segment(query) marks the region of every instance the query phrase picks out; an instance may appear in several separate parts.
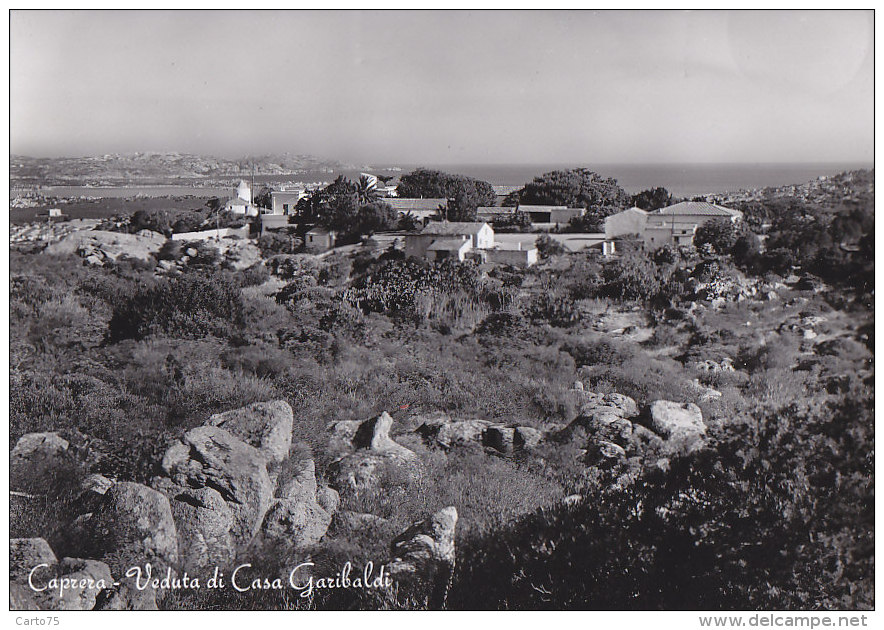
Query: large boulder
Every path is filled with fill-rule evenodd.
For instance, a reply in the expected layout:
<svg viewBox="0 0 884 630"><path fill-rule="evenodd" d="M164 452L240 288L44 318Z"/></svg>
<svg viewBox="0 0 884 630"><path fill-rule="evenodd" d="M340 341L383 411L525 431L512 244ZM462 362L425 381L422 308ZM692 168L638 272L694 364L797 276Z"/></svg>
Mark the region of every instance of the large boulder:
<svg viewBox="0 0 884 630"><path fill-rule="evenodd" d="M279 480L277 486L276 497L295 500L307 500L312 501L316 498L317 490L317 484L315 474L315 464L312 458L295 459L290 462L290 474Z"/></svg>
<svg viewBox="0 0 884 630"><path fill-rule="evenodd" d="M313 501L303 501L287 499L277 499L266 513L261 528L261 536L264 543L271 543L274 549L301 550L316 544L324 536L330 525L332 516Z"/></svg>
<svg viewBox="0 0 884 630"><path fill-rule="evenodd" d="M19 438L9 456L13 462L24 460L41 459L60 456L68 450L70 443L54 432L28 433Z"/></svg>
<svg viewBox="0 0 884 630"><path fill-rule="evenodd" d="M33 594L33 600L41 610L91 610L95 607L96 599L102 591L113 588L114 582L110 569L106 563L94 560L77 558L64 558L52 567L50 579L55 578L65 585L63 589L51 587L49 581L35 580L35 586L46 589Z"/></svg>
<svg viewBox="0 0 884 630"><path fill-rule="evenodd" d="M176 529L168 499L164 494L141 484L130 482L119 482L107 491L103 500L85 523L87 537L85 550L89 555L96 554L109 562L114 570L122 574L133 566L142 566L149 561L154 567L176 566L178 560L178 542Z"/></svg>
<svg viewBox="0 0 884 630"><path fill-rule="evenodd" d="M697 448L701 445L706 432L706 426L703 421L701 409L695 403L680 403L664 400L659 400L652 403L650 407L650 414L651 428L672 444L684 444L689 451Z"/></svg>
<svg viewBox="0 0 884 630"><path fill-rule="evenodd" d="M134 579L124 577L112 587L99 593L96 598L94 610L111 611L154 611L159 609L156 602L157 592L152 586L139 589Z"/></svg>
<svg viewBox="0 0 884 630"><path fill-rule="evenodd" d="M497 451L504 454L509 454L513 452L515 439L515 428L499 426L492 426L487 428L482 437L483 445L492 448Z"/></svg>
<svg viewBox="0 0 884 630"><path fill-rule="evenodd" d="M434 418L423 423L416 431L427 441L434 441L444 448L449 449L454 446L462 446L470 444L482 445L482 437L486 430L493 424L489 421L476 419L453 421L446 420L442 418Z"/></svg>
<svg viewBox="0 0 884 630"><path fill-rule="evenodd" d="M543 439L543 433L537 429L525 426L516 426L514 432L514 447L518 450L529 450L538 446Z"/></svg>
<svg viewBox="0 0 884 630"><path fill-rule="evenodd" d="M242 408L229 411L211 416L207 424L222 428L263 453L269 463L278 464L287 457L291 443L293 423L293 410L287 402L280 400L255 403Z"/></svg>
<svg viewBox="0 0 884 630"><path fill-rule="evenodd" d="M316 500L317 504L330 514L334 515L337 511L341 500L338 492L330 487L323 485L316 490Z"/></svg>
<svg viewBox="0 0 884 630"><path fill-rule="evenodd" d="M33 569L41 564L45 564L49 567L57 565L57 558L48 543L43 538L16 538L10 540L10 581L26 583L29 575Z"/></svg>
<svg viewBox="0 0 884 630"><path fill-rule="evenodd" d="M387 566L392 577L407 588L411 585L429 585L429 602L431 606L438 606L443 603L455 567L455 531L458 515L455 507L449 506L435 513L428 519L415 523L392 541L391 546L392 558Z"/></svg>
<svg viewBox="0 0 884 630"><path fill-rule="evenodd" d="M13 489L21 489L36 478L45 476L60 466L68 453L69 443L54 432L42 432L23 435L17 442L10 454L10 484Z"/></svg>
<svg viewBox="0 0 884 630"><path fill-rule="evenodd" d="M416 458L416 454L412 451L394 441L389 434L393 424L393 419L386 411L382 414L361 424L353 438L353 446L358 449L367 449L377 454L404 460L411 460Z"/></svg>
<svg viewBox="0 0 884 630"><path fill-rule="evenodd" d="M179 566L183 570L193 574L205 569L211 569L216 566L224 567L233 561L236 551L231 533L234 522L233 512L220 494L211 487L201 488L182 488L170 494L170 505L178 536Z"/></svg>
<svg viewBox="0 0 884 630"><path fill-rule="evenodd" d="M239 439L224 429L216 426L201 426L187 432L182 441L170 447L163 458L162 467L166 475L176 484L183 487L209 487L217 491L231 509L234 521L231 530L235 544L239 546L247 544L257 532L263 518L273 499L273 485L266 468L266 460L263 452Z"/></svg>
<svg viewBox="0 0 884 630"><path fill-rule="evenodd" d="M332 486L339 490L349 489L354 490L367 490L377 487L379 470L390 460L382 456L376 455L363 451L344 456L332 463L328 470L329 480Z"/></svg>

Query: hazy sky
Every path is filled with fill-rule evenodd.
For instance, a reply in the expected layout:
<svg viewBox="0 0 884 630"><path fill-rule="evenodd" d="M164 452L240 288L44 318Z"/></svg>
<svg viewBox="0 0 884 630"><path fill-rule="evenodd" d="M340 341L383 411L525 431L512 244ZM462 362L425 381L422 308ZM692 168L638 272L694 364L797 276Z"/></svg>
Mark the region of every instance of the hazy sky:
<svg viewBox="0 0 884 630"><path fill-rule="evenodd" d="M120 12L14 11L11 16L11 152L45 157L165 150L235 156L286 151L368 163L713 162L810 162L873 161L873 21L872 12L576 12Z"/></svg>

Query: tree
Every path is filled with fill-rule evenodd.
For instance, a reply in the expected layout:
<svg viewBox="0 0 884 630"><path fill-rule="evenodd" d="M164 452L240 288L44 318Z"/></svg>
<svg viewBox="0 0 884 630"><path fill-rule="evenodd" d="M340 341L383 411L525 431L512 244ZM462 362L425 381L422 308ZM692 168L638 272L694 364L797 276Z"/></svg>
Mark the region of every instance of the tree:
<svg viewBox="0 0 884 630"><path fill-rule="evenodd" d="M362 175L356 185L356 192L359 205L365 205L374 202L377 198L376 186L372 185L368 177Z"/></svg>
<svg viewBox="0 0 884 630"><path fill-rule="evenodd" d="M567 170L559 170L546 173L527 184L520 190L508 196L503 205L527 204L532 205L561 205L571 207L582 207L586 208L610 206L623 209L632 199L618 184L615 179L603 177L585 168Z"/></svg>
<svg viewBox="0 0 884 630"><path fill-rule="evenodd" d="M476 206L490 206L494 205L496 198L493 187L487 182L462 175L456 175L428 169L419 168L409 174L403 175L397 188L399 197L438 198L453 199L459 191L464 190L469 195L475 195Z"/></svg>
<svg viewBox="0 0 884 630"><path fill-rule="evenodd" d="M699 249L705 244L709 243L718 254L728 254L736 243L739 235L738 230L734 223L727 219L713 219L699 226L696 230L694 238L694 245Z"/></svg>
<svg viewBox="0 0 884 630"><path fill-rule="evenodd" d="M560 255L568 252L567 248L563 244L546 234L541 234L536 240L535 244L541 258L548 258L554 255Z"/></svg>
<svg viewBox="0 0 884 630"><path fill-rule="evenodd" d="M357 216L356 226L354 226L360 235L370 234L379 231L395 229L399 220L398 212L388 204L381 201L376 201L361 206L358 211Z"/></svg>
<svg viewBox="0 0 884 630"><path fill-rule="evenodd" d="M479 204L479 196L475 187L463 182L457 182L454 187L454 195L448 200L447 215L448 221L465 221L470 222L476 220L476 211Z"/></svg>
<svg viewBox="0 0 884 630"><path fill-rule="evenodd" d="M664 187L656 187L651 189L645 190L637 194L632 197L632 205L645 210L654 210L666 207L673 204L673 196Z"/></svg>
<svg viewBox="0 0 884 630"><path fill-rule="evenodd" d="M269 209L272 207L272 199L271 188L264 186L254 197L254 201L255 205L262 208Z"/></svg>

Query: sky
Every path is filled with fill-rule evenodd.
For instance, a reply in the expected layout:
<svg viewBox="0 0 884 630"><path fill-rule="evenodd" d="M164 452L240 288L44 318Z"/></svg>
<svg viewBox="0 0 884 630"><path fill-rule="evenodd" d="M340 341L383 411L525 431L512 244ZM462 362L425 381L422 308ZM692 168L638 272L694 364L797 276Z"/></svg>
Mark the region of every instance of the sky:
<svg viewBox="0 0 884 630"><path fill-rule="evenodd" d="M371 164L676 163L873 162L873 15L871 11L533 11L417 12L395 11L185 11L15 11L10 16L10 152L41 157L96 155L142 151L174 151L231 157L287 152Z"/></svg>

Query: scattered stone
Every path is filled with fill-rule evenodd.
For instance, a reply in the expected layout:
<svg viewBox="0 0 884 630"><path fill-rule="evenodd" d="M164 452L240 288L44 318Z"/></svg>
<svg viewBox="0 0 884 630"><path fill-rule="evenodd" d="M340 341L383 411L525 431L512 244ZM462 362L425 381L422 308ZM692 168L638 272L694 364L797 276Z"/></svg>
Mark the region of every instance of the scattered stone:
<svg viewBox="0 0 884 630"><path fill-rule="evenodd" d="M10 455L12 465L30 461L41 461L62 456L66 453L69 447L69 442L60 437L56 432L42 432L40 433L30 433L22 436L17 442Z"/></svg>
<svg viewBox="0 0 884 630"><path fill-rule="evenodd" d="M99 474L89 474L82 482L80 487L83 491L93 493L97 495L105 495L108 490L113 486L115 482Z"/></svg>

